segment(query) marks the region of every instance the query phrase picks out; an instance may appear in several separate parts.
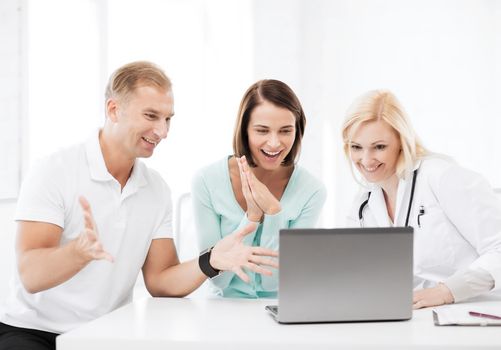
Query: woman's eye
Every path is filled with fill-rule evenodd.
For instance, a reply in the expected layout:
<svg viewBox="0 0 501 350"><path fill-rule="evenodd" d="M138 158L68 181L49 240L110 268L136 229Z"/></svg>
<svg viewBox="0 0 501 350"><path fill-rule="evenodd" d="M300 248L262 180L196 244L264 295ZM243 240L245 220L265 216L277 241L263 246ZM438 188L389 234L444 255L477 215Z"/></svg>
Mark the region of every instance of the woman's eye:
<svg viewBox="0 0 501 350"><path fill-rule="evenodd" d="M385 145L376 145L376 150L382 150L386 149L387 146Z"/></svg>
<svg viewBox="0 0 501 350"><path fill-rule="evenodd" d="M262 134L264 134L268 131L265 129L256 129L257 133Z"/></svg>
<svg viewBox="0 0 501 350"><path fill-rule="evenodd" d="M288 135L288 134L292 133L292 130L288 129L286 130L282 130L281 133L284 134Z"/></svg>
<svg viewBox="0 0 501 350"><path fill-rule="evenodd" d="M352 151L357 151L362 149L361 146L357 145L352 145L350 146Z"/></svg>
<svg viewBox="0 0 501 350"><path fill-rule="evenodd" d="M147 113L144 115L149 119L155 119L155 115Z"/></svg>

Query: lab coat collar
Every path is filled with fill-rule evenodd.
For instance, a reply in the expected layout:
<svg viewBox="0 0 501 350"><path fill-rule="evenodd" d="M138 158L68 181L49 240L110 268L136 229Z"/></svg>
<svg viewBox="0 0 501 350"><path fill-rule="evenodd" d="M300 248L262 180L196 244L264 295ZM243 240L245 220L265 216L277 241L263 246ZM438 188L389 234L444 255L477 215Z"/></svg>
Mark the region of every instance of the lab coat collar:
<svg viewBox="0 0 501 350"><path fill-rule="evenodd" d="M395 221L395 226L405 226L405 221L407 217L408 210L410 197L412 188L412 181L414 172L419 168L421 164L421 160L417 160L411 172L404 178L400 179L398 185L396 202ZM417 184L417 177L416 182Z"/></svg>
<svg viewBox="0 0 501 350"><path fill-rule="evenodd" d="M410 197L411 186L412 182L412 176L405 179L400 179L398 185L396 201L395 218L394 226L404 226L408 208L408 201Z"/></svg>
<svg viewBox="0 0 501 350"><path fill-rule="evenodd" d="M388 214L382 188L380 186L373 184L370 185L371 196L369 199L368 205L379 227L398 226L404 226L407 213L412 183L413 171L417 169L421 166L421 160L417 160L409 175L399 180L397 192L395 216L395 221L393 224Z"/></svg>
<svg viewBox="0 0 501 350"><path fill-rule="evenodd" d="M369 199L368 206L376 221L378 227L384 227L393 226L387 212L383 191L381 187L375 185L371 190L371 195Z"/></svg>
<svg viewBox="0 0 501 350"><path fill-rule="evenodd" d="M420 168L421 164L422 164L422 160L420 159L421 160L417 160L415 163L414 168L413 166L413 171ZM412 179L412 172L410 175Z"/></svg>

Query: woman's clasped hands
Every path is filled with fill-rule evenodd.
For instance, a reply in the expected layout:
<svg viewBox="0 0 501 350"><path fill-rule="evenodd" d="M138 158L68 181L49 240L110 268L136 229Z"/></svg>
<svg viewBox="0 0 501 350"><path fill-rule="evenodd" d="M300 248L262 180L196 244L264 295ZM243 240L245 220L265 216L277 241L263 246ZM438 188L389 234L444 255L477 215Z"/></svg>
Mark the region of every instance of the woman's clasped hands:
<svg viewBox="0 0 501 350"><path fill-rule="evenodd" d="M281 210L281 206L279 201L270 191L267 186L258 180L250 168L245 156L239 157L241 158L235 157L238 164L243 194L245 198L247 206L247 216L250 221L261 222L263 218L264 214L269 215L273 215L279 213Z"/></svg>

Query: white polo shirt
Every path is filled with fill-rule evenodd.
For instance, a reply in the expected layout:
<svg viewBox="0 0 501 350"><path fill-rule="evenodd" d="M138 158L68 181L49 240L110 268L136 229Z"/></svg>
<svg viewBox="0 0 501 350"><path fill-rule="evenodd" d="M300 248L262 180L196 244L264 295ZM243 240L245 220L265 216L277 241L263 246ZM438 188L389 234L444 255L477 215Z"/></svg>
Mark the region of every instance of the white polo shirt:
<svg viewBox="0 0 501 350"><path fill-rule="evenodd" d="M153 239L172 237L172 207L170 190L159 174L148 168L141 162L136 160L131 176L122 191L119 183L107 171L96 132L86 143L62 150L45 159L30 171L23 184L17 204L16 220L45 222L55 224L63 228L60 245L76 238L84 227L83 214L78 199L81 194L88 199L97 225L99 236L105 250L115 258L114 264L104 260L93 261L69 280L56 287L34 294L27 293L20 281L16 268L10 296L7 300L4 313L0 315L0 321L13 326L37 329L57 333L63 333L109 312L131 301L134 285L139 272L143 265Z"/></svg>

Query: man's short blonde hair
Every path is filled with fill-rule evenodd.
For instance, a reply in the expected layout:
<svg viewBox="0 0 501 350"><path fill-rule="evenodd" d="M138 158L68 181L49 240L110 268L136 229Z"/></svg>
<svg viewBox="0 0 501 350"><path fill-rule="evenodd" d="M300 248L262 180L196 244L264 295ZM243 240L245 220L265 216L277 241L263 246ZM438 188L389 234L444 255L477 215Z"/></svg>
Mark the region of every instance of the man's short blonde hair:
<svg viewBox="0 0 501 350"><path fill-rule="evenodd" d="M171 82L163 70L153 63L146 61L138 61L136 62L129 63L117 69L110 77L106 88L105 95L106 100L111 98L126 99L140 86L152 86L167 91L171 90Z"/></svg>

